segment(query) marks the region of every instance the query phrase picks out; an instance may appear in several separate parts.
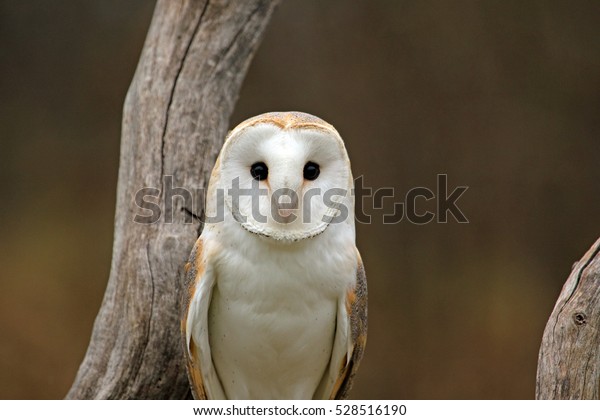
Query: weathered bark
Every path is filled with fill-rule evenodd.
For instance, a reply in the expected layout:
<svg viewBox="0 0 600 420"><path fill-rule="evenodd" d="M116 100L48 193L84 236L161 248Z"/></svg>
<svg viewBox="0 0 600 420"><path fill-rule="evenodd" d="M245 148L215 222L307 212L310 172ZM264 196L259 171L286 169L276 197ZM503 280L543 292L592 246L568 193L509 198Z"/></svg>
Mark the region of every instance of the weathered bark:
<svg viewBox="0 0 600 420"><path fill-rule="evenodd" d="M571 273L563 288L545 329L540 350L538 364L536 394L536 399L599 399L600 380L600 238L588 251L581 260L574 265Z"/></svg>
<svg viewBox="0 0 600 420"><path fill-rule="evenodd" d="M206 185L217 154L224 139L243 78L276 3L270 0L230 1L218 0L158 0L153 18L135 75L126 98L123 114L120 162L111 271L103 302L95 322L89 347L67 398L184 398L190 393L180 342L179 307L182 267L199 232L199 220L192 215L202 212L201 191ZM134 216L148 214L135 205L135 193L146 186L162 190L156 200L164 212L156 223L135 223ZM166 175L172 175L172 185L192 191L195 201L195 210L189 201L170 200L162 185ZM168 220L172 211L173 221Z"/></svg>

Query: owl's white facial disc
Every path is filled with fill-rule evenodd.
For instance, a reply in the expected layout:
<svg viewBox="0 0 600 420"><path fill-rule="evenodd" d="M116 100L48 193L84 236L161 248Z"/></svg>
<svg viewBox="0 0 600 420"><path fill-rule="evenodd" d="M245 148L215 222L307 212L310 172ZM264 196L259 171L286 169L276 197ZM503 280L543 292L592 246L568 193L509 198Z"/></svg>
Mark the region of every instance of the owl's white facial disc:
<svg viewBox="0 0 600 420"><path fill-rule="evenodd" d="M236 129L231 133L221 153L219 179L217 187L223 190L226 209L243 228L250 232L280 241L291 242L309 238L320 234L332 223L348 223L347 218L354 218L353 199L351 194L352 178L349 161L342 141L336 131L310 127L288 128L268 123L261 123Z"/></svg>

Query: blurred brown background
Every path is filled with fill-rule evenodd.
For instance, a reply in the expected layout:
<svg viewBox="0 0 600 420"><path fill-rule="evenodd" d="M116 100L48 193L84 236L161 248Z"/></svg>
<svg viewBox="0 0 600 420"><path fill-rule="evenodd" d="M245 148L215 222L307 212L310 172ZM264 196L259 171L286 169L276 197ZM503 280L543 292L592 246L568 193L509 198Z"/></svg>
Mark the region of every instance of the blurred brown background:
<svg viewBox="0 0 600 420"><path fill-rule="evenodd" d="M355 176L363 174L369 187L394 187L399 200L413 186L435 187L437 173L447 173L450 187L470 186L458 203L471 223L413 225L405 220L396 225L382 225L382 215L392 207L374 211L372 225L358 225L358 241L369 276L370 330L367 352L352 395L357 398L533 398L536 362L543 327L572 265L599 236L600 116L600 4L596 1L327 1L285 0L277 11L247 77L231 126L257 113L274 110L302 110L321 116L336 126L347 143ZM109 273L122 105L154 7L151 1L4 1L0 1L0 296L0 398L63 398L83 357Z"/></svg>

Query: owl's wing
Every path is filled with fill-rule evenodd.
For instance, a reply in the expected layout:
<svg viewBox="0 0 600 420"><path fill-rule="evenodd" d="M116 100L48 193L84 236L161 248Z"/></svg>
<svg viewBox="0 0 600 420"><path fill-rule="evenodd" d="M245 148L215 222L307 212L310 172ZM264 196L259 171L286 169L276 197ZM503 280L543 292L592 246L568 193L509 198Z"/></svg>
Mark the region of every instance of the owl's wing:
<svg viewBox="0 0 600 420"><path fill-rule="evenodd" d="M215 273L212 265L203 251L203 241L200 237L193 248L185 268L185 280L183 297L181 324L182 338L184 342L184 352L186 359L188 376L194 398L199 399L221 399L225 398L220 382L212 362L208 336L208 311L215 282Z"/></svg>
<svg viewBox="0 0 600 420"><path fill-rule="evenodd" d="M357 256L356 283L348 291L338 304L337 324L332 355L329 367L315 395L316 399L343 399L347 398L353 379L363 355L367 337L367 286L365 270L358 250L356 250Z"/></svg>

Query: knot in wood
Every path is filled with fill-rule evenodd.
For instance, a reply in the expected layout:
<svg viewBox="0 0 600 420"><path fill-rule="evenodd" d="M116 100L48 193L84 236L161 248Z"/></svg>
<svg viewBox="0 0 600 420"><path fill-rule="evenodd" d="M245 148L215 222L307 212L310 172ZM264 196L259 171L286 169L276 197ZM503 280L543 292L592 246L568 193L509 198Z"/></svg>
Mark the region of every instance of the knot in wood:
<svg viewBox="0 0 600 420"><path fill-rule="evenodd" d="M573 320L576 325L579 326L585 325L587 322L587 318L585 314L580 312L578 312L573 315Z"/></svg>

